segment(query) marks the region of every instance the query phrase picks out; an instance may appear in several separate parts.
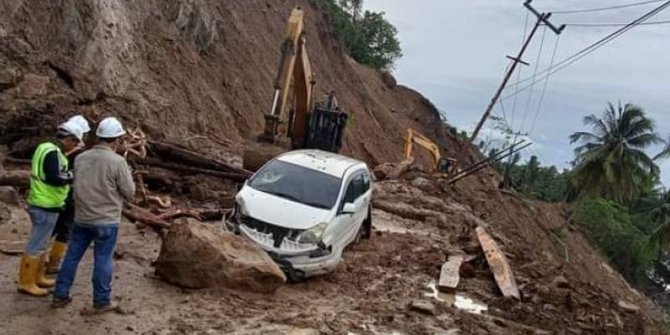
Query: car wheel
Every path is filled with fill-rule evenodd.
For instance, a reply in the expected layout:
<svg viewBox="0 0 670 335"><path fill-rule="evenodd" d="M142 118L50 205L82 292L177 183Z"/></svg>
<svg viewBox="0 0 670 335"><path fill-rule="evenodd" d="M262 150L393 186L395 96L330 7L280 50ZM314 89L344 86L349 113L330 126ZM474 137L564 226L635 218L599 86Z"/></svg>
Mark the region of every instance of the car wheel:
<svg viewBox="0 0 670 335"><path fill-rule="evenodd" d="M363 239L370 239L372 235L371 233L372 225L372 212L371 208L369 208L367 217L366 218L361 225L358 230L355 242L357 243L361 241Z"/></svg>

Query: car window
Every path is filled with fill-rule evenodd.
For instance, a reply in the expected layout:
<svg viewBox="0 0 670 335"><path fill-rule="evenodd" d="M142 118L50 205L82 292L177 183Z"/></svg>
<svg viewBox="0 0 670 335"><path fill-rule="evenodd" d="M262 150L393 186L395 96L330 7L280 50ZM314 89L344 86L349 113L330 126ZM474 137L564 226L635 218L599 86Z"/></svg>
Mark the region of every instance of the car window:
<svg viewBox="0 0 670 335"><path fill-rule="evenodd" d="M370 188L370 177L367 171L364 171L362 174L363 186L363 192L361 193L366 193Z"/></svg>
<svg viewBox="0 0 670 335"><path fill-rule="evenodd" d="M344 199L344 203L349 203L353 202L366 192L369 188L369 177L368 175L367 188L366 186L364 174L361 173L354 175L350 181L346 191Z"/></svg>
<svg viewBox="0 0 670 335"><path fill-rule="evenodd" d="M328 209L332 208L337 201L342 181L342 179L322 172L286 162L276 160L269 163L256 173L249 182L249 186L259 191L271 194L282 198L314 207Z"/></svg>

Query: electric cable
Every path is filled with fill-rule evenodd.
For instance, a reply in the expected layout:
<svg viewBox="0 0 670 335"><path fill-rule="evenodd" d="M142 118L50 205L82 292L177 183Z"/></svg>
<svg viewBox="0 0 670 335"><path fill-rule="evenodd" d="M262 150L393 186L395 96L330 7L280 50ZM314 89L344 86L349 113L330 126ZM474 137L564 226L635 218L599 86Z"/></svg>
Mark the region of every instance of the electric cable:
<svg viewBox="0 0 670 335"><path fill-rule="evenodd" d="M651 0L647 1L639 2L613 6L585 9L570 10L560 11L552 11L553 14L569 14L584 13L602 11L619 9L632 7L644 5L663 1L665 0Z"/></svg>

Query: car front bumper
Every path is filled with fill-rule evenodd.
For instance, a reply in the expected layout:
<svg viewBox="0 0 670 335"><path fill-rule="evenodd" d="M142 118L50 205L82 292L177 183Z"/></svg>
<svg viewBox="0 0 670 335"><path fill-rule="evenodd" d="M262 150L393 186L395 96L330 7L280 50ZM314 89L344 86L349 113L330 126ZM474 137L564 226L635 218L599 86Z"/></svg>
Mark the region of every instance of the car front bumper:
<svg viewBox="0 0 670 335"><path fill-rule="evenodd" d="M290 243L283 243L281 248L274 247L273 241L266 236L231 220L226 220L224 225L227 229L239 234L252 241L257 244L266 251L287 275L294 280L328 273L335 269L342 259L342 250L333 250L315 245L308 248L300 248Z"/></svg>

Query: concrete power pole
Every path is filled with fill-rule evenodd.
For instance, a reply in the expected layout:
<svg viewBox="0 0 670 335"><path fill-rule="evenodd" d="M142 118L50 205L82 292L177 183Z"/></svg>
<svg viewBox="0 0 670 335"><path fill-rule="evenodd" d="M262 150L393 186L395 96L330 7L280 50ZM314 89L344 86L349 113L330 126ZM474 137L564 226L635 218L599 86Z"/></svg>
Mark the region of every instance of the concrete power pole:
<svg viewBox="0 0 670 335"><path fill-rule="evenodd" d="M507 56L507 58L511 59L512 63L505 75L504 79L492 98L483 115L472 134L469 141L471 144L475 140L484 124L489 117L491 112L519 63L529 64L521 60L523 55L540 25L544 24L550 28L557 35L564 31L565 25L558 27L554 26L548 19L551 17L551 13L541 13L534 9L531 5L532 0L526 0L523 6L535 15L537 19L535 24L516 57ZM459 167L463 162L468 150L468 146L466 144L463 148L457 158L455 169L452 169L452 174L457 172Z"/></svg>

